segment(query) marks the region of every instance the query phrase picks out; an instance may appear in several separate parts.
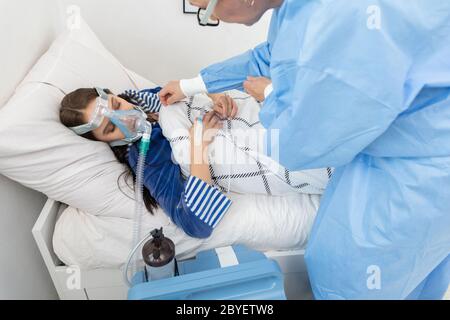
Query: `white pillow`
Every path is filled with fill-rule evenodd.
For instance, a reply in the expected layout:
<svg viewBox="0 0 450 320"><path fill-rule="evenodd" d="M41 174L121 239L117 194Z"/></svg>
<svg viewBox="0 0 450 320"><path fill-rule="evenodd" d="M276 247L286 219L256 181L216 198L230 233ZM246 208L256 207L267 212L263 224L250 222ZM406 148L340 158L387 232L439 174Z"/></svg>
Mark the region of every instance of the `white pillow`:
<svg viewBox="0 0 450 320"><path fill-rule="evenodd" d="M59 118L60 103L65 94L78 88L98 86L111 89L114 93L120 93L126 89L135 88L154 87L155 85L124 68L103 46L84 21L80 29L64 32L53 44L46 54L41 58L18 88L12 98L0 111L0 173L24 185L41 192L53 199L60 201L94 215L104 215L122 217L132 217L134 202L120 191L117 184L118 178L125 168L116 161L108 145L100 142L93 142L77 136L61 124ZM162 219L161 225L165 225L168 221L164 215L156 215ZM132 192L127 186L123 188L131 196Z"/></svg>

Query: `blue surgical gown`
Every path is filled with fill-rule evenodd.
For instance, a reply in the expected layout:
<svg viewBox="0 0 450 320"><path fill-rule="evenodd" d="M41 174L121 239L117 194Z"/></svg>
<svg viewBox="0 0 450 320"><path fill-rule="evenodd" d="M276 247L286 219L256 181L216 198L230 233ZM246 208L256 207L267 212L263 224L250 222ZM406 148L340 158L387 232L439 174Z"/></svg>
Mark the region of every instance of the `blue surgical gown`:
<svg viewBox="0 0 450 320"><path fill-rule="evenodd" d="M241 88L247 76L264 76L272 79L274 90L267 98L259 115L265 128L279 130L279 142L272 141L272 147L279 148L280 163L293 170L333 166L337 168L333 178L323 197L306 252L306 260L314 296L319 299L433 299L442 297L450 281L450 1L434 0L285 0L282 6L274 11L267 42L241 55L202 70L201 75L210 93Z"/></svg>

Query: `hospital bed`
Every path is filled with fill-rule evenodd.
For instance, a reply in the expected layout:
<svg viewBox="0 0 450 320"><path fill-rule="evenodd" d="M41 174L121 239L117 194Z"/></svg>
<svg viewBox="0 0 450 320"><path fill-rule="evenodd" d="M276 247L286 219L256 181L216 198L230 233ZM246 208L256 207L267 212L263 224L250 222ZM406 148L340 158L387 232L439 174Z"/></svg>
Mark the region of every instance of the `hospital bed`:
<svg viewBox="0 0 450 320"><path fill-rule="evenodd" d="M128 289L123 281L122 272L119 268L115 269L104 269L100 268L96 269L80 271L80 287L68 290L68 285L74 278L78 271L76 268L64 265L55 254L53 248L53 237L55 225L58 218L67 205L48 199L40 214L40 215L33 228L32 232L40 252L54 284L60 298L64 300L71 299L82 300L113 299L117 300L126 299ZM312 295L309 284L306 268L303 257L304 250L294 250L292 251L277 251L265 252L266 256L277 261L284 275L286 297L289 299L312 299Z"/></svg>

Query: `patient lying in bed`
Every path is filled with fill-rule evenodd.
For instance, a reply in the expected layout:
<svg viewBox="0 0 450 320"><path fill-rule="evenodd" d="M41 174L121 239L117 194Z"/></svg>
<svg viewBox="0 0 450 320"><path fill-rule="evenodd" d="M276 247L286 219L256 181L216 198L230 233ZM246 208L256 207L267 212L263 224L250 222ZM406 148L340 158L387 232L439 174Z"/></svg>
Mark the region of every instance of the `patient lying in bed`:
<svg viewBox="0 0 450 320"><path fill-rule="evenodd" d="M180 122L174 114L170 114L170 125L162 128L157 122L159 110L161 106L157 96L157 90L145 90L138 92L131 90L117 96L108 91L110 107L114 109L129 110L139 105L148 115L148 119L153 122L150 151L146 157L144 198L147 209L152 213L159 205L176 225L183 229L190 236L200 238L208 238L233 203L224 193L224 187L218 174L222 166L215 166L209 162L210 157L201 157L201 161L190 161L189 166L184 163L177 164L172 161L173 148L187 147L192 158L196 154L207 154L217 134L223 130L224 119L234 117L238 114L237 104L227 96L214 96L214 104L207 109L193 110L177 106L187 112ZM60 115L61 121L66 127L73 127L87 123L95 107L95 100L98 96L95 89L80 89L66 96L62 102ZM281 184L275 173L265 172L260 168L264 163L257 162L260 173L263 178L264 191L271 195L270 187L278 194L297 192L308 193L308 188L315 194L320 194L328 181L322 177L300 185L294 185L291 180L295 180L296 173L283 172L290 182L285 191L276 184ZM124 138L123 133L105 117L100 127L83 135L85 138L97 141L109 142ZM117 159L128 168L127 174L134 175L138 154L137 143L127 146L111 147ZM204 135L208 134L200 145L191 143L197 124L197 114L192 122L189 118L196 112L204 113L203 117ZM250 190L243 190L238 179L243 174L237 174L233 177L229 174L227 191L257 193ZM188 133L181 139L169 138L165 137L178 130L171 131L170 126L184 127L183 120L189 124ZM240 165L238 170L247 172L247 179L252 179L252 164L244 166ZM319 174L329 179L330 174L329 170L322 170ZM170 107L170 112L178 112L177 107ZM321 179L326 181L322 189L319 183ZM228 127L230 120L226 120ZM310 174L305 176L315 176Z"/></svg>

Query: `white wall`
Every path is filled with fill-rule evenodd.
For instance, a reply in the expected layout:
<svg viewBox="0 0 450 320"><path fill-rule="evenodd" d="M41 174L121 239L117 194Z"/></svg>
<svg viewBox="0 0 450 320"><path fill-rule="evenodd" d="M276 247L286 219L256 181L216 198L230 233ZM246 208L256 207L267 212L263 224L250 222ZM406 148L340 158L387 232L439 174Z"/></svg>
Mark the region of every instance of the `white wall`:
<svg viewBox="0 0 450 320"><path fill-rule="evenodd" d="M17 86L42 54L46 51L57 33L59 20L57 0L35 0L31 1L23 0L0 0L0 37L1 41L0 46L0 68L1 72L0 77L0 109L7 101Z"/></svg>
<svg viewBox="0 0 450 320"><path fill-rule="evenodd" d="M196 15L183 14L183 0L61 0L65 8L72 4L79 6L83 17L107 47L124 65L158 84L163 84L170 80L183 78L197 75L201 68L212 63L217 62L245 51L264 41L266 37L270 18L270 14L266 15L259 23L251 28L239 25L222 24L217 28L207 28L198 26Z"/></svg>
<svg viewBox="0 0 450 320"><path fill-rule="evenodd" d="M44 204L45 197L41 194L23 187L7 179L0 175L0 299L53 299L57 298L56 292L44 263L32 236L31 230ZM57 0L0 0L0 109L13 93L14 89L27 73L37 60L47 49L57 32Z"/></svg>

